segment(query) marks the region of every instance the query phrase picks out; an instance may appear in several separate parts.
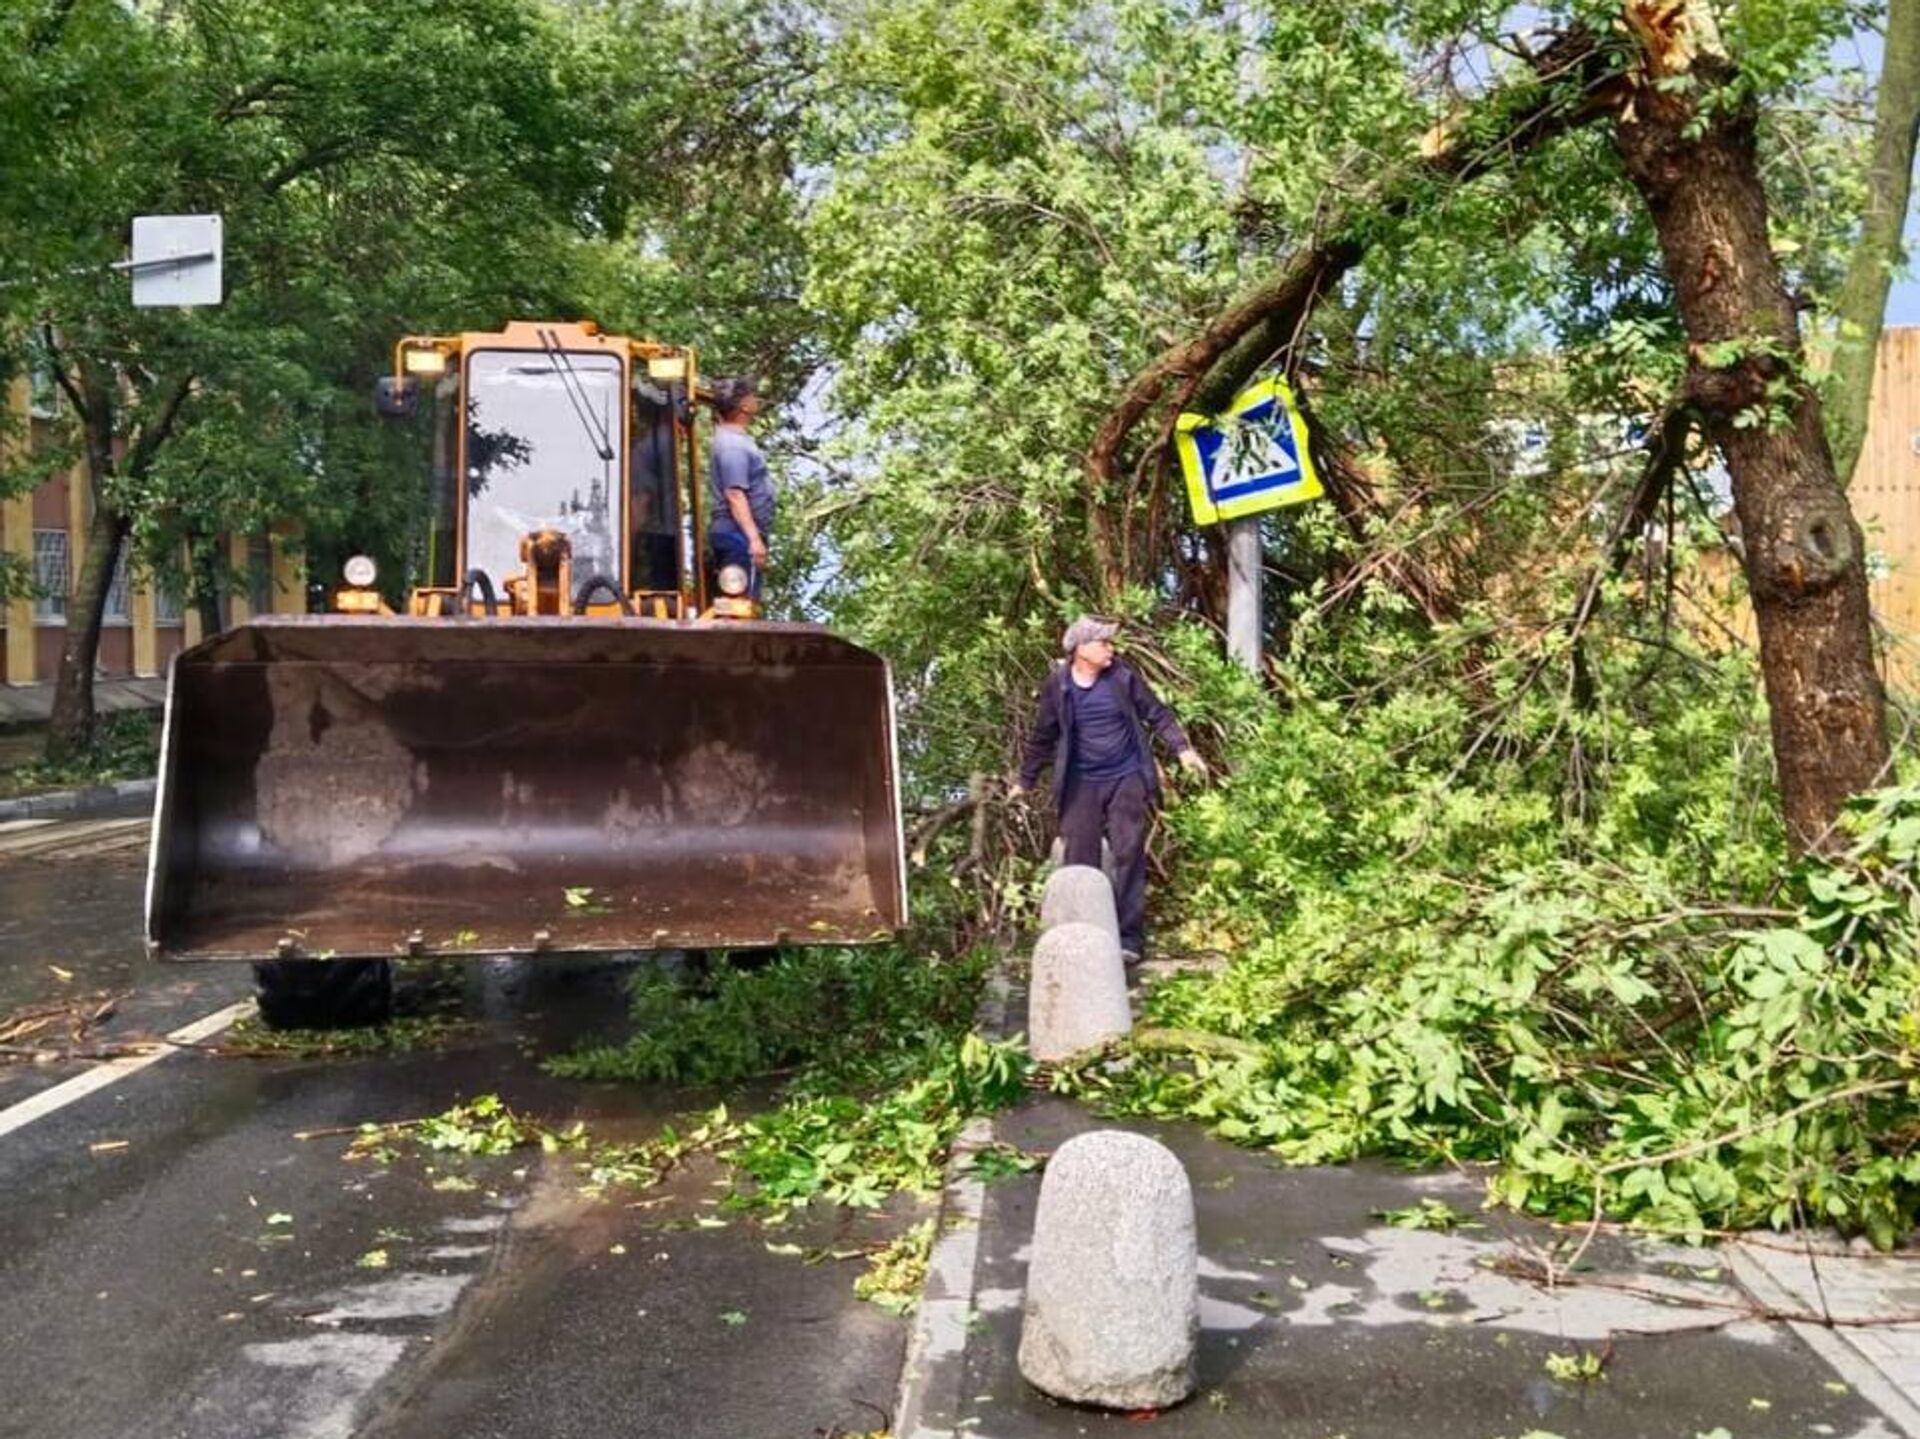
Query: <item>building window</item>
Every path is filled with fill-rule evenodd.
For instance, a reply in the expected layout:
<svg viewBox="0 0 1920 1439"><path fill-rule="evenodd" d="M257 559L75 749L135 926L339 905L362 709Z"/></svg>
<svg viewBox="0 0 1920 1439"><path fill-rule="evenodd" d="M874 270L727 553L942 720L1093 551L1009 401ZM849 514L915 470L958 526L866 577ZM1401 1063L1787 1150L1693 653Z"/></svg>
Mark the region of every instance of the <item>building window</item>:
<svg viewBox="0 0 1920 1439"><path fill-rule="evenodd" d="M104 624L126 624L131 622L129 565L127 548L123 544L118 555L115 572L108 592L103 618Z"/></svg>
<svg viewBox="0 0 1920 1439"><path fill-rule="evenodd" d="M50 357L37 342L30 342L28 348L27 376L29 413L33 418L50 420L59 417L61 394Z"/></svg>
<svg viewBox="0 0 1920 1439"><path fill-rule="evenodd" d="M249 537L247 556L248 605L252 614L270 614L274 607L274 588L272 570L272 556L270 542L264 534Z"/></svg>
<svg viewBox="0 0 1920 1439"><path fill-rule="evenodd" d="M172 626L182 624L184 616L184 602L178 589L172 582L156 579L154 598L156 626Z"/></svg>
<svg viewBox="0 0 1920 1439"><path fill-rule="evenodd" d="M34 529L33 534L35 594L34 615L36 622L65 624L70 580L68 536L65 530L49 529Z"/></svg>

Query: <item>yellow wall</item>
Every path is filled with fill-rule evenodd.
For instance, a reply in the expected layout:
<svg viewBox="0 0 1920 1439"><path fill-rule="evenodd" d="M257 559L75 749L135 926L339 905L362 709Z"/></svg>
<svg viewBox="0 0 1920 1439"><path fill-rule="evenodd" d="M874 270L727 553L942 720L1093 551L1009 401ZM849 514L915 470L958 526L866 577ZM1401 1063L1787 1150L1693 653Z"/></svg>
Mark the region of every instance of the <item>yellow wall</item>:
<svg viewBox="0 0 1920 1439"><path fill-rule="evenodd" d="M32 683L35 676L35 638L31 598L23 593L5 602L4 682L15 685ZM0 502L0 548L21 560L30 574L33 558L32 525L32 497L30 493ZM5 443L10 447L26 445L28 390L25 380L16 380L9 386L5 399L10 421L18 422L19 428Z"/></svg>
<svg viewBox="0 0 1920 1439"><path fill-rule="evenodd" d="M1875 616L1886 632L1888 682L1913 690L1920 681L1920 326L1886 330L1879 351L1867 435L1848 497L1865 533L1870 565L1882 575L1871 582L1870 594Z"/></svg>

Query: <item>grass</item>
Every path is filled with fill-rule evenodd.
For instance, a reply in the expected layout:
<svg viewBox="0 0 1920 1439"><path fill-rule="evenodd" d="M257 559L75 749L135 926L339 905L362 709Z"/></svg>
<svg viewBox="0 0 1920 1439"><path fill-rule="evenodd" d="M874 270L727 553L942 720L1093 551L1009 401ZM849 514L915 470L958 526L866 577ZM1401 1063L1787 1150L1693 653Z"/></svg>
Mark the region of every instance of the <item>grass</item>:
<svg viewBox="0 0 1920 1439"><path fill-rule="evenodd" d="M121 780L150 777L157 771L159 715L155 710L132 710L99 715L93 743L85 753L53 764L39 758L0 768L0 798L108 784Z"/></svg>

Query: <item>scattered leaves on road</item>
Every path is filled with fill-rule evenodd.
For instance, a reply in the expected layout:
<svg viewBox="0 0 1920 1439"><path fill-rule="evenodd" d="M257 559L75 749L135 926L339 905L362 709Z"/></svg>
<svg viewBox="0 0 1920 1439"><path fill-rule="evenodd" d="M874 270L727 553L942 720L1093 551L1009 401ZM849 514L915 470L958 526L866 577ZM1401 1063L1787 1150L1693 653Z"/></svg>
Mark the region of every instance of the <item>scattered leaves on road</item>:
<svg viewBox="0 0 1920 1439"><path fill-rule="evenodd" d="M855 1295L895 1315L904 1316L914 1311L925 1280L935 1224L929 1219L921 1222L870 1256L868 1269L854 1281Z"/></svg>
<svg viewBox="0 0 1920 1439"><path fill-rule="evenodd" d="M1600 1353L1593 1351L1581 1351L1573 1354L1552 1353L1547 1356L1544 1367L1547 1373L1555 1379L1566 1382L1583 1382L1597 1380L1603 1377L1605 1362Z"/></svg>
<svg viewBox="0 0 1920 1439"><path fill-rule="evenodd" d="M1393 1227L1411 1230L1450 1232L1456 1229L1483 1227L1468 1215L1443 1201L1428 1197L1411 1206L1395 1209L1374 1211L1374 1216Z"/></svg>

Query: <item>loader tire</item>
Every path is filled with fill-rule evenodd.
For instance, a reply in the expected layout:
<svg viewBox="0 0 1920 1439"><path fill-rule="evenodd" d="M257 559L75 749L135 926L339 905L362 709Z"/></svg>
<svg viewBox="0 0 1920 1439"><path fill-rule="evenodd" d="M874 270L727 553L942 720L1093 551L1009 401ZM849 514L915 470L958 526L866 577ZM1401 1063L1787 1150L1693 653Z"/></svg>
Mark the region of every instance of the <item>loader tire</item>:
<svg viewBox="0 0 1920 1439"><path fill-rule="evenodd" d="M378 1024L390 1017L393 1004L392 961L376 959L322 961L291 959L276 959L254 963L257 1006L264 1024L276 1030L340 1028Z"/></svg>

